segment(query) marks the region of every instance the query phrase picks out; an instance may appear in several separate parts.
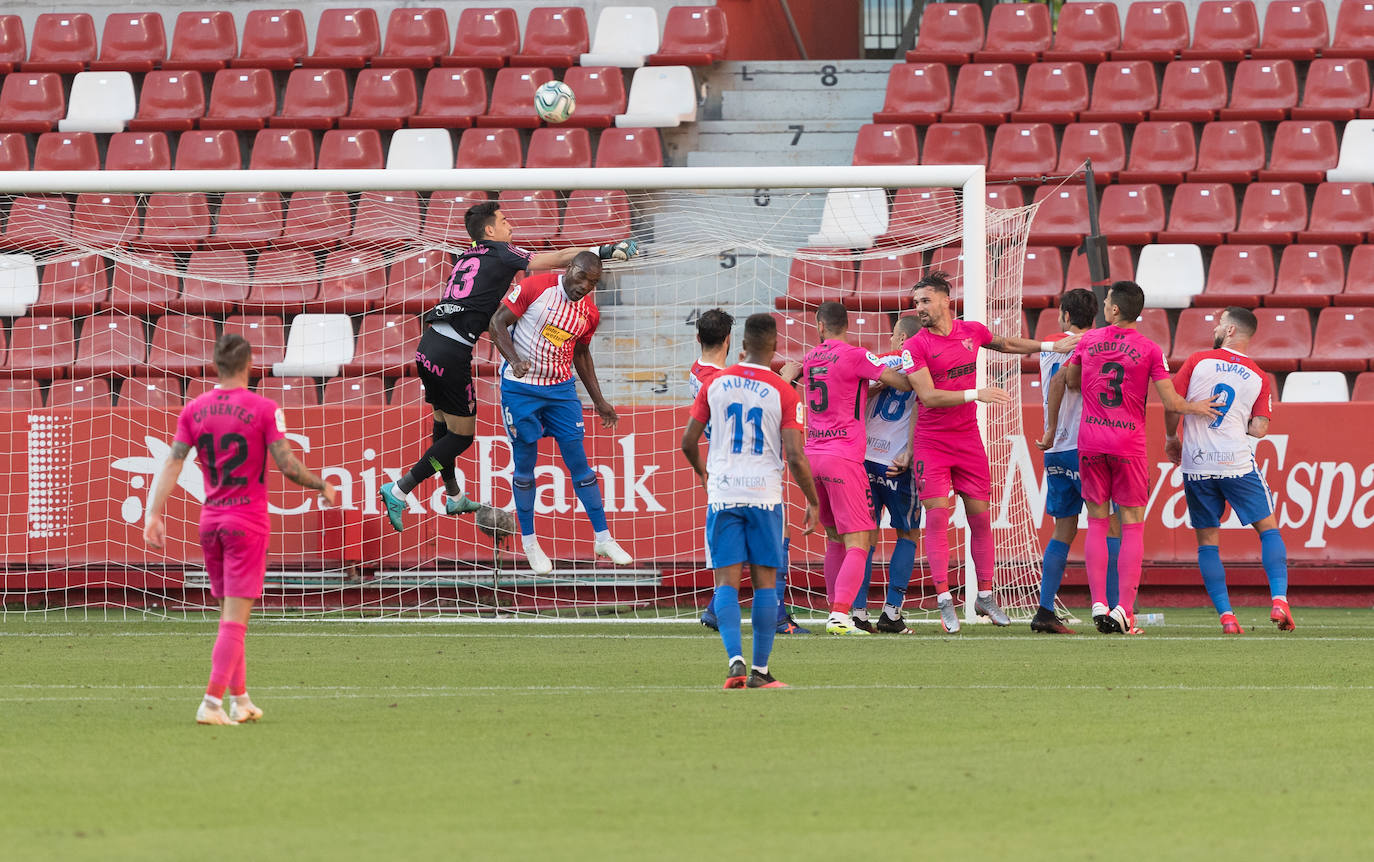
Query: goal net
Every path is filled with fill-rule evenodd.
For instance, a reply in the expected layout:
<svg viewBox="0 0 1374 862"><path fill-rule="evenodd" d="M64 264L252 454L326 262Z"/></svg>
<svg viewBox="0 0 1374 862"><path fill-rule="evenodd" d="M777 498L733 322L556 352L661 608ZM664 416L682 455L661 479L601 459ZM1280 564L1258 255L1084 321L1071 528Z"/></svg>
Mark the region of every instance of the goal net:
<svg viewBox="0 0 1374 862"><path fill-rule="evenodd" d="M267 614L346 617L477 615L693 619L710 598L712 578L703 561L704 495L679 452L699 313L720 305L737 319L736 350L746 315L767 309L779 320L779 360L798 359L815 340L814 306L831 298L849 306L851 339L877 353L889 351L894 320L910 308L910 287L928 269L951 271L960 312L1005 336L1026 334L1019 287L1032 208L987 206L981 168L883 168L61 173L9 175L0 202L0 312L8 323L0 392L9 457L0 472L6 496L4 612L109 616L200 612L212 605L196 534L202 475L190 458L167 507L167 551L148 550L140 539L146 502L168 452L181 406L215 385L210 349L220 333L240 332L254 345L254 388L281 404L298 457L340 489L340 508L321 511L313 496L273 473L268 586L260 607ZM556 567L550 575L533 575L514 542L482 533L471 516L447 517L438 479L415 489L403 533L394 533L379 508L378 488L410 468L428 445L433 423L412 363L424 313L440 295L456 254L468 245L462 214L473 202L499 199L520 245L535 250L637 239L642 255L608 267L595 297L603 317L591 348L603 393L620 414L617 426L604 429L589 410L586 452L598 473L612 533L635 559L625 568L594 559L590 527L552 440L542 442L537 477L537 530ZM1018 358L986 353L985 379L1015 396L1010 405L980 408L992 467L999 599L1013 614L1034 609L1040 556L1031 497L1037 493L1022 427ZM511 451L500 418L500 356L484 337L474 353L479 432L456 468L467 496L511 511ZM823 537L799 535L800 493L790 488L791 550L787 601L802 619L824 606ZM935 604L921 552L908 596L909 619L931 619ZM872 595L881 603L892 539L887 529L876 553ZM965 582L962 511L955 513L951 582Z"/></svg>

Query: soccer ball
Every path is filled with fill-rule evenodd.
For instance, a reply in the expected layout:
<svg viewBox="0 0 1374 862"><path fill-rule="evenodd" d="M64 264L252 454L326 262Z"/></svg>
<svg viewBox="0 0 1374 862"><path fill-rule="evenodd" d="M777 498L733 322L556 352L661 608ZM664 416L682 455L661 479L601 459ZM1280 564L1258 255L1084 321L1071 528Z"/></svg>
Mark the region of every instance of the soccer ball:
<svg viewBox="0 0 1374 862"><path fill-rule="evenodd" d="M549 123L562 123L569 119L575 110L576 100L572 89L560 81L551 81L542 85L536 90L534 98L535 108L540 118Z"/></svg>

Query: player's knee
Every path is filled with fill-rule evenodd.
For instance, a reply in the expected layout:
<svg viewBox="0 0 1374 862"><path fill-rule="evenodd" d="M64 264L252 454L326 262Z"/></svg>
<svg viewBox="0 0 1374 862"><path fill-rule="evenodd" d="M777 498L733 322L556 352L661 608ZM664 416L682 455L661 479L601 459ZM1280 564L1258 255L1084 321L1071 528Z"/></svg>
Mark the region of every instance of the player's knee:
<svg viewBox="0 0 1374 862"><path fill-rule="evenodd" d="M598 482L598 476L593 470L588 472L572 477L572 481L575 488L581 488L595 486Z"/></svg>
<svg viewBox="0 0 1374 862"><path fill-rule="evenodd" d="M525 490L532 491L535 487L535 481L532 475L528 476L516 475L512 477L512 484L515 489L525 491Z"/></svg>

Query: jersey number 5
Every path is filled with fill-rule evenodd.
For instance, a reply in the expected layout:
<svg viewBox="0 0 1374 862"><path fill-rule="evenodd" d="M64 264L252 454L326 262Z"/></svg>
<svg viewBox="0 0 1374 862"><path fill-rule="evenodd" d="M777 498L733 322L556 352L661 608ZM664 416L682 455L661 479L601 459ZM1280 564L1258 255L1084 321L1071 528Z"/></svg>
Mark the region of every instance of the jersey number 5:
<svg viewBox="0 0 1374 862"><path fill-rule="evenodd" d="M808 370L808 378L807 391L811 396L808 400L808 405L813 412L824 412L828 407L828 387L825 378L827 367L813 367Z"/></svg>

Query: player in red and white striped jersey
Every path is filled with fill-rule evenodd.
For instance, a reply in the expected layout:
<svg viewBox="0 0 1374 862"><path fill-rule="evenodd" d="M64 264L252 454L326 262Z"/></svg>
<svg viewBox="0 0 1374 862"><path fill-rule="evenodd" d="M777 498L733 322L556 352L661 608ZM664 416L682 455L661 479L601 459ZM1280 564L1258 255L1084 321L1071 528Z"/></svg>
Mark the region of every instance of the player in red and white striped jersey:
<svg viewBox="0 0 1374 862"><path fill-rule="evenodd" d="M585 429L582 406L572 374L575 368L605 428L614 427L619 420L615 410L602 396L589 347L601 316L592 296L603 271L598 255L586 251L575 256L566 271L532 276L512 287L493 316L489 332L504 358L501 383L502 414L512 448L514 497L521 529L523 548L532 569L542 575L552 571L552 562L539 546L534 527L535 485L534 474L538 442L543 436L554 436L578 497L595 531L595 554L608 557L617 565L627 565L633 560L609 534L596 472L589 465L583 444Z"/></svg>

